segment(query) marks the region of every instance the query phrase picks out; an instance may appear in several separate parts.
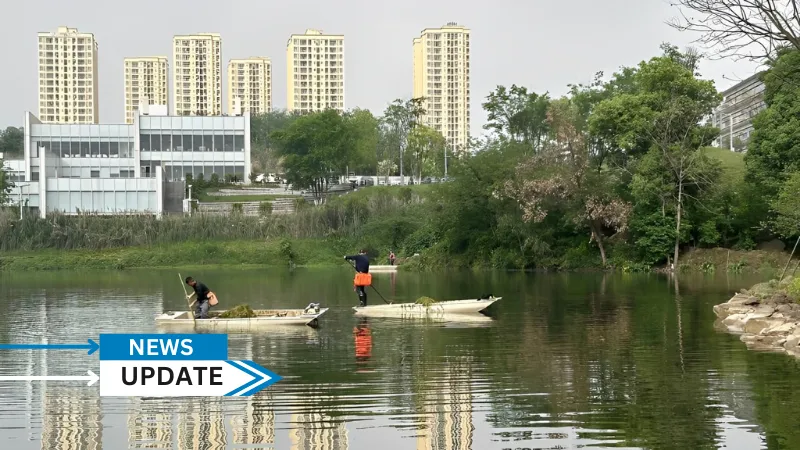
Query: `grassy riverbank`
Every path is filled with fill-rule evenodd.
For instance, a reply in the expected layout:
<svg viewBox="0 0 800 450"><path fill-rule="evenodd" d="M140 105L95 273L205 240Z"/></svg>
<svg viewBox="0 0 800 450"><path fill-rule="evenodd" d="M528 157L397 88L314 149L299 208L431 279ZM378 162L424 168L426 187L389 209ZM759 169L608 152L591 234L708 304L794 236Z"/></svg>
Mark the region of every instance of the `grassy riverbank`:
<svg viewBox="0 0 800 450"><path fill-rule="evenodd" d="M282 240L276 239L267 241L251 241L187 242L178 244L102 249L104 250L47 250L16 252L7 253L0 257L0 270L11 271L80 270L116 270L140 268L179 268L211 265L218 266L262 266L287 267L290 259L299 266L331 266L343 264L342 255L355 252L342 243L314 239Z"/></svg>
<svg viewBox="0 0 800 450"><path fill-rule="evenodd" d="M357 240L339 238L317 239L312 238L298 239L275 238L266 240L235 240L206 242L188 241L180 243L97 249L90 249L18 251L4 252L0 257L0 271L12 272L23 271L80 270L118 270L144 268L183 268L203 266L241 266L288 267L290 259L295 265L302 267L331 267L344 264L342 255L355 253L359 247ZM788 257L788 253L773 251L730 251L726 249L697 249L687 252L681 265L681 272L724 273L767 273L782 269ZM403 271L425 271L435 269L493 269L489 264L468 264L456 258L449 261L424 254L419 257L406 259L400 267ZM371 249L373 264L386 264L386 254ZM599 267L588 266L569 268L541 268L541 270L603 270ZM616 267L609 270L630 271L623 267Z"/></svg>

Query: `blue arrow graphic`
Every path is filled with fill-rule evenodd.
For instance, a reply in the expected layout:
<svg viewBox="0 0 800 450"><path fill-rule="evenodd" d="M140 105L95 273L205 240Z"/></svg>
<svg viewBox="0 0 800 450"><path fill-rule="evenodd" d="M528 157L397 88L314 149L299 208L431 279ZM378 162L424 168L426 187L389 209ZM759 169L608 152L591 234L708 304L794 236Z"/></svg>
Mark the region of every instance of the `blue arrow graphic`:
<svg viewBox="0 0 800 450"><path fill-rule="evenodd" d="M88 355L91 355L101 347L92 339L88 339L86 344L0 344L0 350L26 350L30 349L39 350L46 350L50 349L55 350L88 350Z"/></svg>
<svg viewBox="0 0 800 450"><path fill-rule="evenodd" d="M280 376L267 369L251 361L243 360L241 361L225 361L230 365L253 377L253 379L225 394L225 396L251 396L263 389L275 383L281 379Z"/></svg>

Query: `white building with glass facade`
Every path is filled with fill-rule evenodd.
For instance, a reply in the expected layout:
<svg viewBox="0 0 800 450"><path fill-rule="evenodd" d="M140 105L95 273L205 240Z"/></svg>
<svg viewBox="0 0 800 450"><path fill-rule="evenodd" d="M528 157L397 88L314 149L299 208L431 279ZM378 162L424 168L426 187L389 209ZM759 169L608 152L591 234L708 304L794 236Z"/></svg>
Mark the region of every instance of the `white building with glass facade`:
<svg viewBox="0 0 800 450"><path fill-rule="evenodd" d="M165 116L143 115L137 112L133 124L43 124L34 114L26 113L24 125L25 133L24 160L14 165L17 174L11 197L15 201L21 196L23 204L38 211L41 217L54 212L65 214L91 213L104 214L161 214L183 211L184 184L187 175L208 180L215 174L222 180L231 175L245 183L249 183L250 163L250 116Z"/></svg>

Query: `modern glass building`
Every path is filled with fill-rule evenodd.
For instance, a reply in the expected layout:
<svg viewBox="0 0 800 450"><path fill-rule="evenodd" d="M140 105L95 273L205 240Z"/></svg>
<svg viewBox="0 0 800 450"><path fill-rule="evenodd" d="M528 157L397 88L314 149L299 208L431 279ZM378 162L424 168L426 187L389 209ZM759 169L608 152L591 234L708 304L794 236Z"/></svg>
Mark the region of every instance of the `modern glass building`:
<svg viewBox="0 0 800 450"><path fill-rule="evenodd" d="M160 215L165 212L180 212L182 208L183 185L187 175L208 180L215 174L222 180L232 175L244 183L249 183L250 163L250 116L169 116L135 115L133 124L44 124L33 114L27 113L25 119L24 180L17 180L18 187L12 192L12 199L20 197L44 217L51 212L74 214L85 212L107 214L134 213L150 213Z"/></svg>

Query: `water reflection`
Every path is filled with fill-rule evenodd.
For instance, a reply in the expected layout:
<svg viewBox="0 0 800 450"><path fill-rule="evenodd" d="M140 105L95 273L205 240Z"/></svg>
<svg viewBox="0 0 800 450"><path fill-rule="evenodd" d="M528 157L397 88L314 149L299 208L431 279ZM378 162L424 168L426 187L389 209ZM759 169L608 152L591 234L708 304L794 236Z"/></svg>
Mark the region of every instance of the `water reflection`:
<svg viewBox="0 0 800 450"><path fill-rule="evenodd" d="M230 359L251 359L284 376L284 381L250 398L98 398L97 388L67 382L27 383L0 382L0 448L19 450L52 449L355 449L476 449L612 447L618 448L769 449L800 448L800 366L785 356L750 353L735 337L714 331L711 307L751 280L717 286L707 279L691 282L653 276L488 275L483 279L442 275L434 285L423 276L397 275L397 289L412 299L431 292L439 298L465 298L503 286L516 293L499 302L495 316L453 326L448 322L353 318L349 284L325 283L341 276L320 274L317 290L301 270L266 286L264 292L250 292L265 276L259 272L202 277L215 285L228 283L229 295L257 307L287 306L326 296L331 309L317 330L302 326L293 332L238 333L229 335ZM0 283L0 297L9 300L0 320L0 338L6 342L76 343L104 332L155 332L154 315L165 309L181 309L183 298L174 274L103 280L94 288L91 280L48 280L46 275L27 286L18 281ZM0 352L0 374L71 375L97 369L97 359L74 352L25 352Z"/></svg>
<svg viewBox="0 0 800 450"><path fill-rule="evenodd" d="M349 449L348 432L346 426L341 420L337 421L322 411L308 411L308 412L292 414L291 419L292 428L289 430L291 446L291 450L345 450ZM311 397L310 401L317 400Z"/></svg>
<svg viewBox="0 0 800 450"><path fill-rule="evenodd" d="M59 386L50 386L43 392L43 399L42 410L46 412L42 418L41 450L48 450L57 449L62 450L102 450L102 420L100 400L94 393L78 388Z"/></svg>
<svg viewBox="0 0 800 450"><path fill-rule="evenodd" d="M473 448L473 437L474 429L472 413L473 409L471 389L472 372L467 358L448 365L448 369L442 372L441 377L437 380L430 392L423 396L424 408L424 427L417 439L417 450L467 450Z"/></svg>

